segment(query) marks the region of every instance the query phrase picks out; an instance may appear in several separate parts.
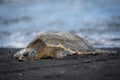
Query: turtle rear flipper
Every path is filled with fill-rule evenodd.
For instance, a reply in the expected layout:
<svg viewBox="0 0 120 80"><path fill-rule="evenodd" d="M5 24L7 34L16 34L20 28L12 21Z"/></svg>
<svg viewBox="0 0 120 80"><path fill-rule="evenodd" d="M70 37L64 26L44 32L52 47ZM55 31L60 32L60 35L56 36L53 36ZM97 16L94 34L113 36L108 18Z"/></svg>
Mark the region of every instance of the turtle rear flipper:
<svg viewBox="0 0 120 80"><path fill-rule="evenodd" d="M118 52L116 51L111 51L98 49L97 48L96 53L101 54L112 54L113 52L113 54Z"/></svg>
<svg viewBox="0 0 120 80"><path fill-rule="evenodd" d="M83 54L113 54L117 53L117 51L113 51L103 50L98 49L95 51L85 51L77 52L77 54L80 54L78 55Z"/></svg>

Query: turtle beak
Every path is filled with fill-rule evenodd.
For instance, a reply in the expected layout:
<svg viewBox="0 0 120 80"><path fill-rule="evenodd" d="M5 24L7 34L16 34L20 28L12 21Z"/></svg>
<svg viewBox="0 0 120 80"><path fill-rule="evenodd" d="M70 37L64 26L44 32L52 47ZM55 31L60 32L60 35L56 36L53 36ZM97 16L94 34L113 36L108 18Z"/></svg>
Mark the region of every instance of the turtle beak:
<svg viewBox="0 0 120 80"><path fill-rule="evenodd" d="M20 51L19 51L12 56L20 61L23 61L22 58L21 54L20 56Z"/></svg>
<svg viewBox="0 0 120 80"><path fill-rule="evenodd" d="M19 56L20 51L19 51L13 55L14 58L18 58Z"/></svg>

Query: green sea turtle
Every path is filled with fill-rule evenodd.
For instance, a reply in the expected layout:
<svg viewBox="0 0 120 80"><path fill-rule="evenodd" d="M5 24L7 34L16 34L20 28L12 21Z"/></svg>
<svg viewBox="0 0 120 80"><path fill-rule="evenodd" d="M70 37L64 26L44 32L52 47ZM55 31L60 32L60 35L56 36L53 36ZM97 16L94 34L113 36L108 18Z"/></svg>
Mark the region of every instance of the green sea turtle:
<svg viewBox="0 0 120 80"><path fill-rule="evenodd" d="M80 37L75 34L66 32L48 32L41 34L37 36L36 37L33 41L29 43L27 47L26 47L20 51L19 51L15 54L12 56L20 60L21 61L26 61L41 60L39 59L49 57L58 58L62 58L68 55L79 54L90 54L103 53L107 53L110 51L105 51L97 49L91 46L88 42L89 41L87 41Z"/></svg>

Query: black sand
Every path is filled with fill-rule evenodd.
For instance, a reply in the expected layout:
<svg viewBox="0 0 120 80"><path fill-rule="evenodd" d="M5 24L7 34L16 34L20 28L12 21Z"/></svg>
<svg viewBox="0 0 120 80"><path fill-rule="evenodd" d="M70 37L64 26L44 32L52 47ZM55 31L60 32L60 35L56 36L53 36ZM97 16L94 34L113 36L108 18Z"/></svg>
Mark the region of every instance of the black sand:
<svg viewBox="0 0 120 80"><path fill-rule="evenodd" d="M118 53L112 54L107 54L89 55L80 55L82 56L75 55L66 57L62 59L43 59L39 61L29 62L20 62L12 57L12 55L17 51L21 49L2 48L0 48L0 80L120 80L120 48L110 48L107 50L113 50L118 51Z"/></svg>

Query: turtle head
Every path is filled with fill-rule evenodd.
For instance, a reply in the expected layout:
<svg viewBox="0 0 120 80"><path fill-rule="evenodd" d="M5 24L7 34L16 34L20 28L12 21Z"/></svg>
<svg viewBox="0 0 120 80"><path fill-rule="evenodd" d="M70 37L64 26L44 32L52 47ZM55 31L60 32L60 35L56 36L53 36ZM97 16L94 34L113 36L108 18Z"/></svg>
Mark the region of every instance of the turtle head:
<svg viewBox="0 0 120 80"><path fill-rule="evenodd" d="M21 61L31 61L35 60L36 55L37 53L35 49L29 48L25 48L23 49L20 51L19 51L12 56L15 58L16 58Z"/></svg>

